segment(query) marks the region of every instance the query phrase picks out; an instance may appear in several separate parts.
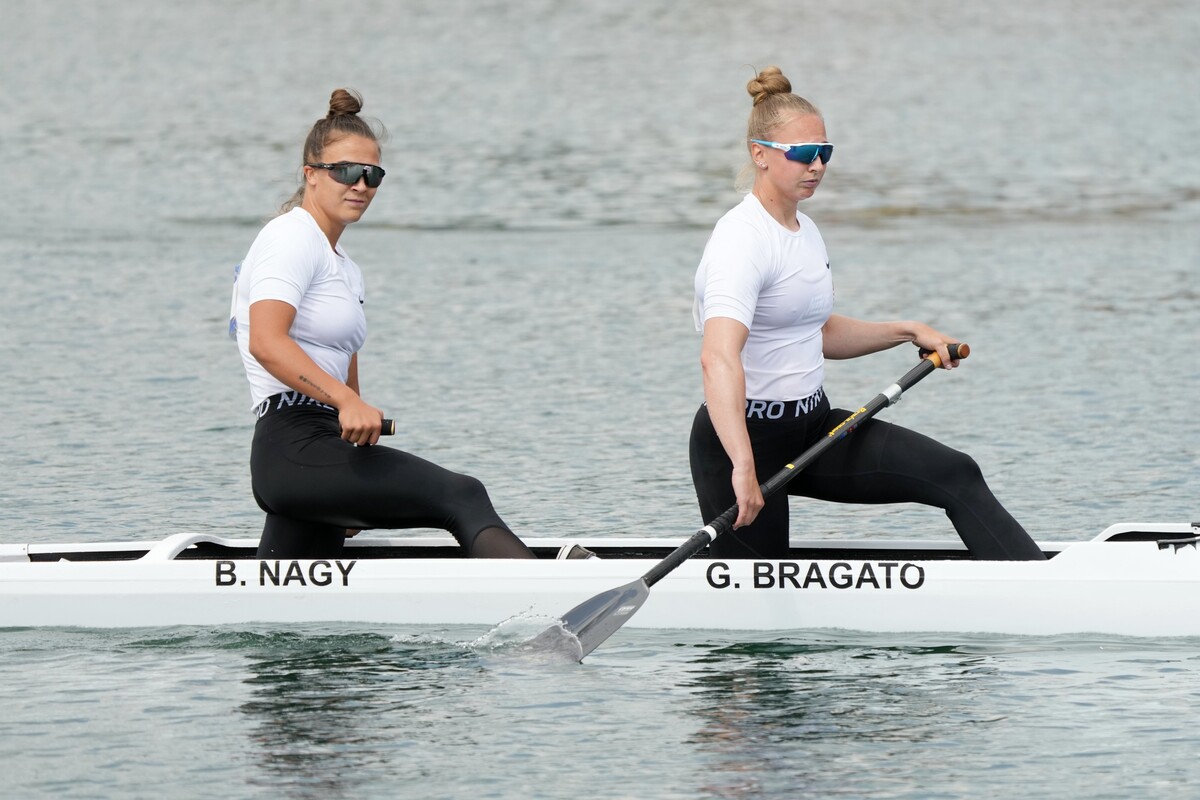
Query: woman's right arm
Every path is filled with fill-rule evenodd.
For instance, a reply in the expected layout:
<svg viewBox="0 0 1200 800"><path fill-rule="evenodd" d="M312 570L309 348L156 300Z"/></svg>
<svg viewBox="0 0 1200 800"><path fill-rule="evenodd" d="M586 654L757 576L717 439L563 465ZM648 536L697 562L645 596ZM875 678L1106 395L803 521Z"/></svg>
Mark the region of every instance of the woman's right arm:
<svg viewBox="0 0 1200 800"><path fill-rule="evenodd" d="M744 324L730 318L714 317L704 323L701 359L705 399L711 421L722 444L733 465L732 483L739 509L734 529L753 523L764 503L756 473L752 448L745 420L745 375L740 355L750 333Z"/></svg>
<svg viewBox="0 0 1200 800"><path fill-rule="evenodd" d="M281 300L261 300L249 305L249 352L272 376L291 388L338 409L343 439L359 445L375 444L379 439L383 414L363 401L352 387L331 376L319 367L289 334L297 310L293 306Z"/></svg>

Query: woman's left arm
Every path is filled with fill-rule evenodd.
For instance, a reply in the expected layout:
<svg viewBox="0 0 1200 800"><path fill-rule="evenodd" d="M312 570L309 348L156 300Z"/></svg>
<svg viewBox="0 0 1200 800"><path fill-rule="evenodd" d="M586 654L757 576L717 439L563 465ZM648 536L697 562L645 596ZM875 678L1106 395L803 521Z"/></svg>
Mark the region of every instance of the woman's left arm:
<svg viewBox="0 0 1200 800"><path fill-rule="evenodd" d="M887 349L906 342L910 342L921 348L938 352L941 362L949 368L958 366L959 361L950 359L947 345L958 341L923 323L912 321L869 322L833 313L822 328L823 353L826 358L836 360L854 358Z"/></svg>

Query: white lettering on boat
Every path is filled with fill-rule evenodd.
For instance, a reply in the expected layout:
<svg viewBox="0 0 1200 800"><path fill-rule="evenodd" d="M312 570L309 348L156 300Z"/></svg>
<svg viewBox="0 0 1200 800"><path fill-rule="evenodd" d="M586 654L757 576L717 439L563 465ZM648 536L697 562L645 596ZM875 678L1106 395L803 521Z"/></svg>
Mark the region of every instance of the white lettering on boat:
<svg viewBox="0 0 1200 800"><path fill-rule="evenodd" d="M320 560L308 562L306 567L302 561L265 561L259 561L258 579L257 586L285 586L292 585L324 587L334 585L335 580L340 580L340 585L344 587L349 585L349 574L357 562L353 560L349 562ZM246 579L239 579L236 570L236 562L227 560L215 561L215 586L246 586Z"/></svg>
<svg viewBox="0 0 1200 800"><path fill-rule="evenodd" d="M897 588L920 589L925 583L925 572L923 566L909 562L834 562L823 569L823 562L815 561L808 562L806 570L801 562L789 561L756 561L751 564L750 589L814 589L892 589ZM706 579L709 586L716 589L741 588L741 582L735 579L735 572L726 561L713 561L706 570Z"/></svg>

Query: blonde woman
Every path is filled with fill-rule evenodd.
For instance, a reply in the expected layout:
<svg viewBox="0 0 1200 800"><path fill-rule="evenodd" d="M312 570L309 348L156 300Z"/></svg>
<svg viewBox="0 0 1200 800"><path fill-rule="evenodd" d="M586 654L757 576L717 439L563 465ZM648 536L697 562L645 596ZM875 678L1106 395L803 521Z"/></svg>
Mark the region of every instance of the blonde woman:
<svg viewBox="0 0 1200 800"><path fill-rule="evenodd" d="M791 83L777 67L768 67L747 85L753 100L746 141L754 176L751 192L719 220L706 246L695 279L695 321L703 336L701 360L705 402L695 416L690 441L690 462L702 516L706 523L737 502L735 530L712 543L713 554L725 558L781 558L788 554L790 495L847 503L919 503L942 508L975 558L1014 560L1045 558L1036 544L993 495L974 460L921 434L878 420L870 420L790 481L786 491L764 501L759 485L851 413L831 406L823 388L825 360L854 358L906 343L937 352L947 368L955 367L946 346L956 340L923 323L911 321L867 322L834 313L833 275L825 245L814 222L797 208L818 190L834 152L817 107L791 91Z"/></svg>

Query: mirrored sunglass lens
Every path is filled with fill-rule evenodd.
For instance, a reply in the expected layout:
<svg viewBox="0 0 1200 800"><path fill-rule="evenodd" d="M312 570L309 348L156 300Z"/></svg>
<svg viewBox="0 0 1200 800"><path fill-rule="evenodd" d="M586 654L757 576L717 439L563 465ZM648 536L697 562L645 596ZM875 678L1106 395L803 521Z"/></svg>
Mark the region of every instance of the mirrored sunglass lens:
<svg viewBox="0 0 1200 800"><path fill-rule="evenodd" d="M785 154L787 159L808 164L813 163L819 155L823 163L827 163L831 157L832 151L832 145L824 144L826 145L808 144L810 145L799 145L791 147Z"/></svg>
<svg viewBox="0 0 1200 800"><path fill-rule="evenodd" d="M335 165L330 171L331 177L339 183L346 185L352 186L362 177L363 173L362 165L351 163Z"/></svg>
<svg viewBox="0 0 1200 800"><path fill-rule="evenodd" d="M334 180L344 185L353 186L361 179L365 179L368 188L376 188L381 184L384 174L384 170L374 165L355 163L337 164L329 170Z"/></svg>
<svg viewBox="0 0 1200 800"><path fill-rule="evenodd" d="M789 160L810 164L817 158L819 148L815 145L797 145L789 148L785 153L786 158Z"/></svg>

